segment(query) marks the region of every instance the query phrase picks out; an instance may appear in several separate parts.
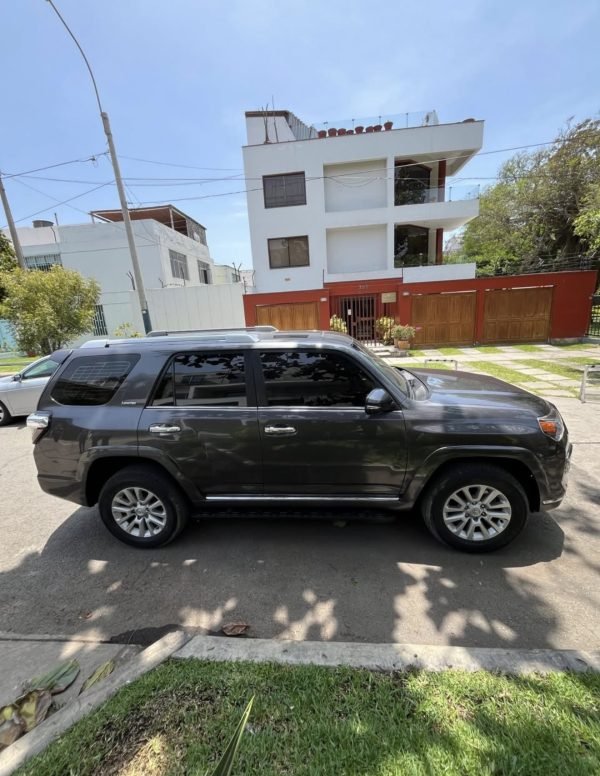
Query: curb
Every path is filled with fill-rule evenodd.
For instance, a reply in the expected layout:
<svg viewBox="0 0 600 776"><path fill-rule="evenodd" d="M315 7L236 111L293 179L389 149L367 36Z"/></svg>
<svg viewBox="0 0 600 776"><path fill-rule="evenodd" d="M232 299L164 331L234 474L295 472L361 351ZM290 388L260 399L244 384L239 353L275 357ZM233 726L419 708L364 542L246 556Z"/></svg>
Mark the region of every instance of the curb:
<svg viewBox="0 0 600 776"><path fill-rule="evenodd" d="M96 689L91 689L58 711L29 733L19 739L0 754L0 776L8 776L29 759L43 750L72 725L100 706L125 685L130 683L157 666L186 644L191 637L180 630L169 633L135 656L122 667L101 682Z"/></svg>
<svg viewBox="0 0 600 776"><path fill-rule="evenodd" d="M562 671L584 672L589 671L600 672L600 650L591 651L536 649L469 648L450 646L432 646L412 644L369 644L338 642L311 642L275 641L264 639L229 639L211 636L196 636L172 656L177 659L194 658L213 661L234 661L271 662L292 665L344 666L384 671L395 671L416 668L432 671L438 671L454 668L468 671L487 670L516 675Z"/></svg>

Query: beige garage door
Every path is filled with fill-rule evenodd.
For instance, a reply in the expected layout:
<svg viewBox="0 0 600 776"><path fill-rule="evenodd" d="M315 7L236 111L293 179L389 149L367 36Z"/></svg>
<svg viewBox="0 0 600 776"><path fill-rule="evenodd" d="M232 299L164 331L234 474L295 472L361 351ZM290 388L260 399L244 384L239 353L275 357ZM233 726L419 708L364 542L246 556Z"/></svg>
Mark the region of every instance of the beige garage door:
<svg viewBox="0 0 600 776"><path fill-rule="evenodd" d="M281 330L302 330L319 329L319 318L318 303L314 302L268 305L259 306L256 308L257 318L257 324L262 325L271 325Z"/></svg>
<svg viewBox="0 0 600 776"><path fill-rule="evenodd" d="M417 346L471 345L474 340L476 304L476 292L464 292L466 293L428 294L414 296L412 300L412 312L411 325L418 329L414 341Z"/></svg>
<svg viewBox="0 0 600 776"><path fill-rule="evenodd" d="M492 290L486 291L485 300L483 337L482 341L487 343L547 341L550 333L551 314L553 287Z"/></svg>

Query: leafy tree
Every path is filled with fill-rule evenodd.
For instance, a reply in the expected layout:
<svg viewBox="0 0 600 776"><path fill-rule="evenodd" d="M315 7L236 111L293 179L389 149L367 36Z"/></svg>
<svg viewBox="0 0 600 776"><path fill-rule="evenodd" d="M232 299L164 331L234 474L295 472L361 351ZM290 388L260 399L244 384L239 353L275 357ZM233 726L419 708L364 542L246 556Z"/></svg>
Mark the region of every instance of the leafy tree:
<svg viewBox="0 0 600 776"><path fill-rule="evenodd" d="M55 265L49 271L23 270L19 268L0 274L0 284L4 285L6 296L0 307L0 314L12 323L19 347L26 352L49 353L64 346L73 339L91 331L93 318L100 289L96 280L83 278L79 273Z"/></svg>
<svg viewBox="0 0 600 776"><path fill-rule="evenodd" d="M599 204L593 195L600 183L600 120L587 119L563 131L551 146L531 153L519 153L501 166L498 183L487 189L481 197L479 217L465 227L463 249L464 257L477 262L480 269L494 270L500 267L509 268L512 263L542 258L561 258L588 253L599 248L593 240L593 221L594 203Z"/></svg>
<svg viewBox="0 0 600 776"><path fill-rule="evenodd" d="M17 268L18 264L11 244L1 231L0 233L0 303L4 299L6 295L2 281L2 273L6 272L10 272Z"/></svg>
<svg viewBox="0 0 600 776"><path fill-rule="evenodd" d="M582 207L574 223L574 228L575 232L588 246L589 250L596 254L600 254L600 183L590 187L583 201Z"/></svg>

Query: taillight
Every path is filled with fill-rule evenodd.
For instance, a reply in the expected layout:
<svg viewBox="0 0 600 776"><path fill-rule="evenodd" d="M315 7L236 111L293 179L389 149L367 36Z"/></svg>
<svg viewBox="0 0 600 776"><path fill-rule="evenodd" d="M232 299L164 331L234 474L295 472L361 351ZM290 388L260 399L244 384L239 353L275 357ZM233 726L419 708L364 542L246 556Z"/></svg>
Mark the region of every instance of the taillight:
<svg viewBox="0 0 600 776"><path fill-rule="evenodd" d="M46 431L50 424L50 413L41 411L37 411L29 415L26 422L27 426L32 429L32 442L36 443Z"/></svg>
<svg viewBox="0 0 600 776"><path fill-rule="evenodd" d="M542 432L556 441L560 441L564 433L564 424L560 415L558 413L538 418L538 423Z"/></svg>

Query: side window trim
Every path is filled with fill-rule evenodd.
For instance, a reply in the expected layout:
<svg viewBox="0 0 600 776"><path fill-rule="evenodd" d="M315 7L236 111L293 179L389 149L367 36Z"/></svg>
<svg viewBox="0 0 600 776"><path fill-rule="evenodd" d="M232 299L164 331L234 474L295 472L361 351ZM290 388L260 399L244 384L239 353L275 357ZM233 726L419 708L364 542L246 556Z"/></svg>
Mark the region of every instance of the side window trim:
<svg viewBox="0 0 600 776"><path fill-rule="evenodd" d="M315 411L330 410L355 412L361 408L357 407L314 407L303 405L270 406L267 402L266 384L261 361L261 355L273 352L284 352L286 348L261 348L253 351L256 363L255 369L256 373L257 395L258 409L263 410L277 411L288 410L306 410ZM300 346L292 350L298 352L324 354L333 354L360 370L373 382L374 386L388 390L377 374L351 355L334 348L313 348Z"/></svg>
<svg viewBox="0 0 600 776"><path fill-rule="evenodd" d="M256 409L257 405L256 380L254 374L254 366L249 358L252 351L241 349L237 350L222 348L191 349L174 352L170 355L164 367L159 374L152 388L145 409L158 410L162 409L173 410L214 410L218 411L231 410ZM239 354L244 356L244 373L247 405L243 407L237 406L230 407L215 405L177 405L175 397L175 362L178 356L190 354L224 353ZM173 388L173 403L165 405L153 405L157 392L168 371L170 371Z"/></svg>

